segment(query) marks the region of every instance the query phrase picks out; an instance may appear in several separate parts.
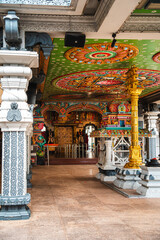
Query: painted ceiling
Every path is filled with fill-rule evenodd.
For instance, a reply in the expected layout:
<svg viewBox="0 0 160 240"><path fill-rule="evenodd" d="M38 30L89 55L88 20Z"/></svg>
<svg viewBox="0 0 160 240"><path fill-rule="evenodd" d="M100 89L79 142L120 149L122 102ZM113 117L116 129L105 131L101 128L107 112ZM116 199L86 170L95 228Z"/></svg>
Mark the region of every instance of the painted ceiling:
<svg viewBox="0 0 160 240"><path fill-rule="evenodd" d="M43 101L68 100L79 100L108 101L117 98L123 99L128 97L125 86L125 74L129 68L133 65L139 68L138 74L140 83L143 80L145 88L141 95L142 96L149 94L160 89L160 55L158 54L160 51L160 40L117 40L117 42L113 48L111 46L111 40L101 39L87 39L84 48L76 48L64 47L64 38L55 38L53 40L54 48L51 54L50 60L49 62L47 75L43 91Z"/></svg>

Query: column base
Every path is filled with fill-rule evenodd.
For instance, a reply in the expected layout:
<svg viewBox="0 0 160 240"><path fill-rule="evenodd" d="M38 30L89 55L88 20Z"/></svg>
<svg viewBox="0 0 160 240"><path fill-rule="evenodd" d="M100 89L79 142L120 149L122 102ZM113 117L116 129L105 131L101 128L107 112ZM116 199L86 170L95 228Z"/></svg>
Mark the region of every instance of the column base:
<svg viewBox="0 0 160 240"><path fill-rule="evenodd" d="M121 168L123 169L117 168L116 171L117 175L116 173L116 178L114 182L113 182L116 187L124 189L137 189L140 185L138 181L141 179L139 178L140 170L138 169L133 169Z"/></svg>
<svg viewBox="0 0 160 240"><path fill-rule="evenodd" d="M100 176L101 181L114 181L116 177L115 174L116 176L115 167L113 166L102 166L101 170L102 174L101 172L101 178Z"/></svg>
<svg viewBox="0 0 160 240"><path fill-rule="evenodd" d="M105 182L109 181L107 182L113 182L116 178L116 176L108 175L110 176L102 174L101 173L100 180L104 182Z"/></svg>
<svg viewBox="0 0 160 240"><path fill-rule="evenodd" d="M101 180L102 181L114 181L115 179L116 172L115 171L115 167L113 166L102 166L100 167L99 168L99 173L97 173L96 178Z"/></svg>
<svg viewBox="0 0 160 240"><path fill-rule="evenodd" d="M17 206L1 206L0 213L0 220L25 220L30 218L31 213L29 207L26 205L19 205Z"/></svg>
<svg viewBox="0 0 160 240"><path fill-rule="evenodd" d="M141 184L139 188L135 191L138 191L136 192L144 196L151 198L160 198L160 167L153 167L141 166L142 171L141 176L140 174L141 180L138 182Z"/></svg>
<svg viewBox="0 0 160 240"><path fill-rule="evenodd" d="M102 172L101 171L101 166L98 162L96 165L97 166L99 171L96 175L95 177L99 180L100 180Z"/></svg>
<svg viewBox="0 0 160 240"><path fill-rule="evenodd" d="M99 180L100 180L101 176L101 174L102 173L98 172L95 177Z"/></svg>

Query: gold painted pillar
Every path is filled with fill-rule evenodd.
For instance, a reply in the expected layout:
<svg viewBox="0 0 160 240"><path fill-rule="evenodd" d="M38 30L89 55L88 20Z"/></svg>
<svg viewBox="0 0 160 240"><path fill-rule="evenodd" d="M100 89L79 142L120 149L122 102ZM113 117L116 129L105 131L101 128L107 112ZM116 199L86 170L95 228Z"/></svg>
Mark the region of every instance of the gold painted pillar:
<svg viewBox="0 0 160 240"><path fill-rule="evenodd" d="M127 89L131 97L131 145L129 151L129 162L125 164L124 168L137 169L141 168L139 167L142 163L141 151L138 140L138 100L139 96L143 90L143 88L139 85L138 81L138 77L137 70L139 69L133 66L127 73Z"/></svg>

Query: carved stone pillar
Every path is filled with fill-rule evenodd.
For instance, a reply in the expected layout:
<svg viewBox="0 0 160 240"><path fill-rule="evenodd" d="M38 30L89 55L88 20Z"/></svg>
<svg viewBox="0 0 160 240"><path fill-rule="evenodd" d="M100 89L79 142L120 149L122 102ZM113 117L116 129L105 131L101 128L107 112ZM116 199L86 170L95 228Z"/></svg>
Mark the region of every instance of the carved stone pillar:
<svg viewBox="0 0 160 240"><path fill-rule="evenodd" d="M105 139L106 153L105 160L103 166L104 164L104 167L112 166L112 140L111 139L107 139L106 141Z"/></svg>
<svg viewBox="0 0 160 240"><path fill-rule="evenodd" d="M8 50L0 50L0 64L4 65L0 67L1 84L3 90L2 101L0 111L0 125L3 139L2 142L2 183L0 199L1 210L0 213L0 220L28 219L30 216L30 211L27 205L30 201L30 194L27 193L27 179L26 175L27 171L27 134L32 127L33 120L32 111L28 108L26 92L28 85L28 83L32 76L31 68L38 67L38 56L35 52Z"/></svg>
<svg viewBox="0 0 160 240"><path fill-rule="evenodd" d="M97 165L99 170L99 172L96 176L96 178L101 180L102 181L113 181L115 178L115 166L113 166L112 161L112 142L111 138L106 139L101 137L100 140L100 145L99 160Z"/></svg>
<svg viewBox="0 0 160 240"><path fill-rule="evenodd" d="M152 136L146 139L147 151L147 159L158 158L159 152L159 133L157 127L158 114L160 114L160 112L158 111L149 111L151 112L146 112L144 115L145 120L146 124L147 127L149 131L152 131Z"/></svg>
<svg viewBox="0 0 160 240"><path fill-rule="evenodd" d="M101 181L111 181L115 180L115 168L117 167L113 166L112 161L112 142L111 138L107 138L109 139L105 140L105 159L102 166L101 167L101 168L103 172L100 177Z"/></svg>

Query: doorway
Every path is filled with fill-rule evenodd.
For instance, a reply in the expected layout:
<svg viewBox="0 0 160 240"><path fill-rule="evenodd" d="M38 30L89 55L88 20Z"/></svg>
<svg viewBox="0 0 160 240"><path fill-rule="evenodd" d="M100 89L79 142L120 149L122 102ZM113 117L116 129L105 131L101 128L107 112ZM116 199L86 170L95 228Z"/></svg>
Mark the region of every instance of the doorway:
<svg viewBox="0 0 160 240"><path fill-rule="evenodd" d="M87 147L88 151L87 152L88 158L94 158L96 154L96 143L95 138L94 138L89 135L95 130L96 130L96 128L94 124L89 124L85 125L85 134L87 138L86 144L87 142Z"/></svg>

